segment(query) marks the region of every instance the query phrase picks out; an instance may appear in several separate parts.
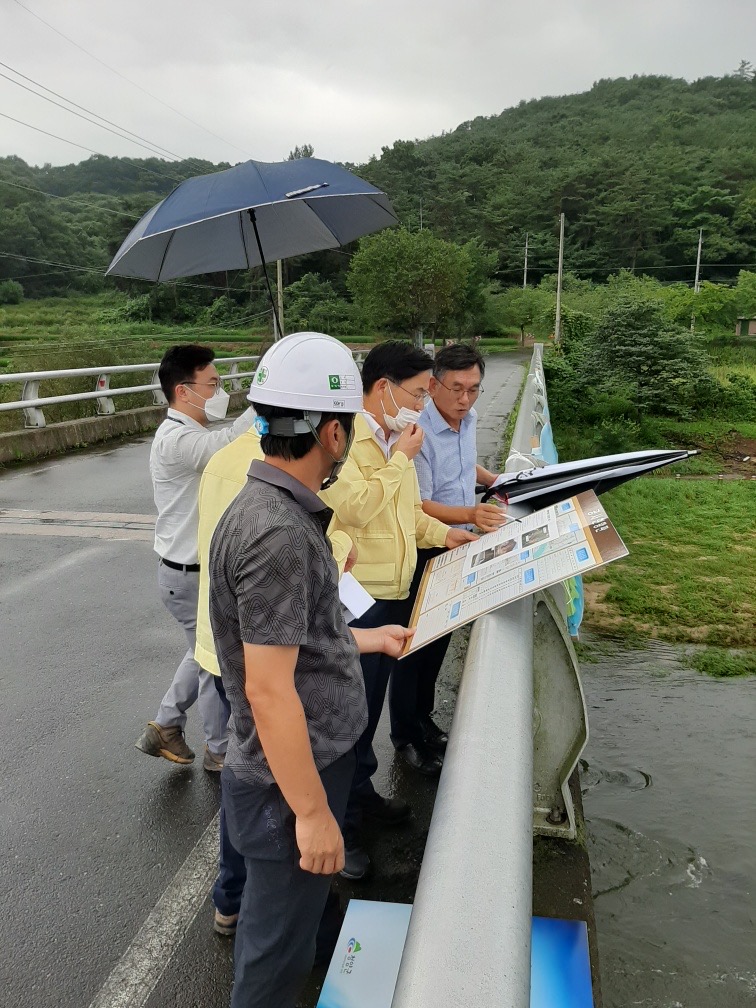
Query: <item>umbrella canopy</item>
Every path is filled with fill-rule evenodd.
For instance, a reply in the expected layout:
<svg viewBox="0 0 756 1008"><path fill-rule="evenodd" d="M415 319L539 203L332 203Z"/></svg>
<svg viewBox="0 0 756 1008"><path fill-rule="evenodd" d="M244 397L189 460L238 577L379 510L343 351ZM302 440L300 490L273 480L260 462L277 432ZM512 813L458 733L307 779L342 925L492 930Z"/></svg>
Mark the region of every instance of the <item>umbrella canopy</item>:
<svg viewBox="0 0 756 1008"><path fill-rule="evenodd" d="M279 259L337 247L398 222L386 194L345 169L322 159L306 158L274 163L248 161L227 170L186 180L141 218L123 243L106 274L158 281L218 271L252 268Z"/></svg>
<svg viewBox="0 0 756 1008"><path fill-rule="evenodd" d="M686 450L649 450L610 455L550 465L505 475L499 483L485 492L482 498L483 503L494 497L507 503L526 504L534 510L549 506L583 491L592 490L599 495L636 477L663 466L684 460L699 453Z"/></svg>

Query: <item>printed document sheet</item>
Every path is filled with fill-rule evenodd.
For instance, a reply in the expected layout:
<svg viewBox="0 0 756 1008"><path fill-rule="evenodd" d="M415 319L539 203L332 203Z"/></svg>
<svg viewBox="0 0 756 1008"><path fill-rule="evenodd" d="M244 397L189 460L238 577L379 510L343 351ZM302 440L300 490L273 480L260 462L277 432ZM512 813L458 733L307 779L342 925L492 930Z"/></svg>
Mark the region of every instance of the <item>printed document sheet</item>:
<svg viewBox="0 0 756 1008"><path fill-rule="evenodd" d="M484 614L537 591L627 555L628 551L593 491L586 492L507 524L497 531L483 535L480 539L437 556L426 565L410 622L416 630L402 657Z"/></svg>

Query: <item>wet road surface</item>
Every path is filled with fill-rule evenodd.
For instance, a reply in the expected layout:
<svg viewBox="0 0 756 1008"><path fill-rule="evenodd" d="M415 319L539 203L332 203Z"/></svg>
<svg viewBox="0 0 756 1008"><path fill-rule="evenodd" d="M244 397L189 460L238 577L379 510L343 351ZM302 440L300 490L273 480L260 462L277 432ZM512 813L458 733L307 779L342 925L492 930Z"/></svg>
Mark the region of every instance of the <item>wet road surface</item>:
<svg viewBox="0 0 756 1008"><path fill-rule="evenodd" d="M150 438L139 438L101 449L0 472L0 615L3 763L0 824L4 913L0 917L0 1004L12 1008L171 1008L213 1008L227 1005L231 980L231 942L212 933L208 891L215 872L218 781L198 765L181 769L139 753L133 746L146 720L152 716L184 650L183 633L159 604L151 529L153 506L147 468ZM368 842L378 870L372 883L343 888L344 895L411 901L433 800L434 785L395 764L385 723L378 736L379 790L411 800L416 815L404 829L372 836ZM523 373L520 356L490 357L484 392L478 407L480 460L494 467L504 425L518 394ZM443 673L445 685L439 692L439 720L448 726L466 637L458 634ZM199 755L203 744L195 715L190 715L186 739Z"/></svg>

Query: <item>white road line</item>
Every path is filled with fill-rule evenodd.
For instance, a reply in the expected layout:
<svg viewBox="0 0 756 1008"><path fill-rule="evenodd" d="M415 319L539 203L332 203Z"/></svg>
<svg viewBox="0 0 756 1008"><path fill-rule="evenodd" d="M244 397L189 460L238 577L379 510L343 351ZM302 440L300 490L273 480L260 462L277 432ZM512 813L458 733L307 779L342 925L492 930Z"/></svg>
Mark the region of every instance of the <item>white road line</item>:
<svg viewBox="0 0 756 1008"><path fill-rule="evenodd" d="M165 890L155 906L88 1008L143 1008L203 905L218 870L219 832L219 814L216 814L183 864Z"/></svg>

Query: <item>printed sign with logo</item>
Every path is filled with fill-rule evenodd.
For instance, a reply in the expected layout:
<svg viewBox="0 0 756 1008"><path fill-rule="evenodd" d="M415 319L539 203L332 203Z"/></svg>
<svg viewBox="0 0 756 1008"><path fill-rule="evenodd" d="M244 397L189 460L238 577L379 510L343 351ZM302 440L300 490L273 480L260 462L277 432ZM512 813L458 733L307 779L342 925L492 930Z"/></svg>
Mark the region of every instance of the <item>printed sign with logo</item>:
<svg viewBox="0 0 756 1008"><path fill-rule="evenodd" d="M316 1008L390 1008L392 1002L411 913L411 905L382 902L351 900ZM531 936L531 987L530 1008L593 1008L593 1002L587 927L584 921L533 917Z"/></svg>
<svg viewBox="0 0 756 1008"><path fill-rule="evenodd" d="M411 905L372 901L351 900L316 1008L389 1008L392 999L411 911Z"/></svg>
<svg viewBox="0 0 756 1008"><path fill-rule="evenodd" d="M353 391L357 388L354 375L347 375L329 374L329 389L332 391L338 390L347 391Z"/></svg>

